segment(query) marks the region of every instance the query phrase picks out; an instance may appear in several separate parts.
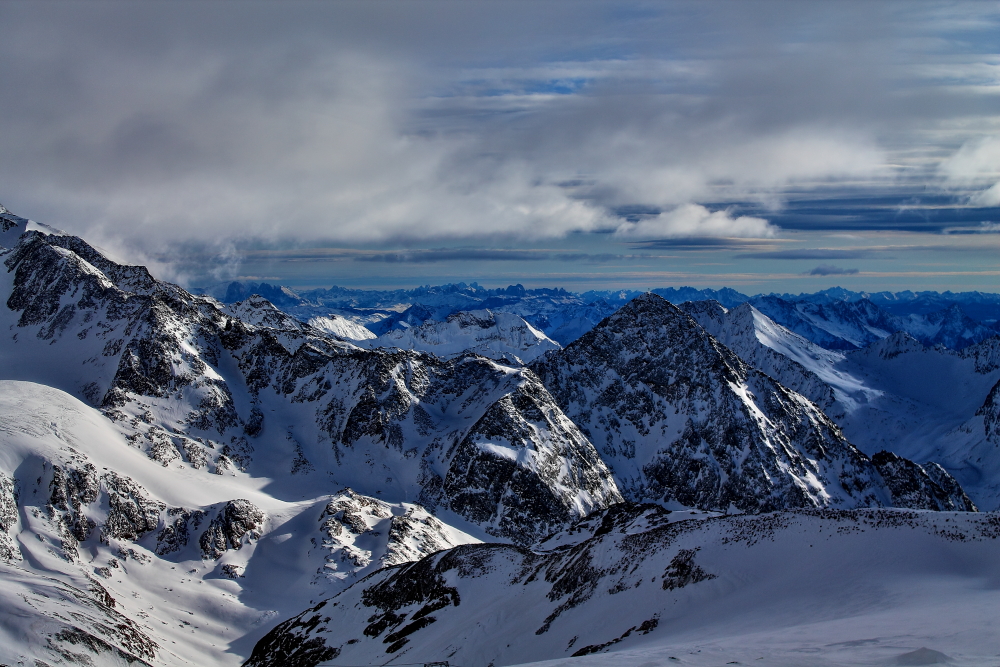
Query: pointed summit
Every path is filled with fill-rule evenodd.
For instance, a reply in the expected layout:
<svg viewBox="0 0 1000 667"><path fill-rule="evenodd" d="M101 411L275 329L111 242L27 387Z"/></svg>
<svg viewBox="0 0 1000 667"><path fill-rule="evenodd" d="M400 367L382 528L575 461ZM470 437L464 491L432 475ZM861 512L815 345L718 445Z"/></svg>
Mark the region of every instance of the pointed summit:
<svg viewBox="0 0 1000 667"><path fill-rule="evenodd" d="M563 410L590 438L612 470L620 490L629 500L674 502L703 509L725 510L733 506L748 513L803 507L859 507L891 504L893 498L873 463L844 438L837 426L812 402L744 362L683 311L655 294L645 294L635 299L564 350L552 352L531 365Z"/></svg>

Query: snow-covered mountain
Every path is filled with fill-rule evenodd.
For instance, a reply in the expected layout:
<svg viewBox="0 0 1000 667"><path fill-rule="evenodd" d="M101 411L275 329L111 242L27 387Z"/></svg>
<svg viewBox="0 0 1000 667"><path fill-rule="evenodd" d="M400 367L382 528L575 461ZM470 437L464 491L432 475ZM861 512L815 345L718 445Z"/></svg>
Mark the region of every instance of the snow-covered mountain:
<svg viewBox="0 0 1000 667"><path fill-rule="evenodd" d="M422 287L410 290L360 290L337 287L297 291L286 287L262 283L233 282L201 290L227 304L242 301L254 294L262 295L286 313L326 331L356 340L366 338L356 330L348 330L340 320L346 320L366 328L377 336L409 329L427 322L444 322L451 314L480 310L517 315L556 342L564 344L577 338L638 292L575 294L562 289L526 289L519 284L497 289L486 289L475 283Z"/></svg>
<svg viewBox="0 0 1000 667"><path fill-rule="evenodd" d="M361 341L375 339L376 335L356 321L337 314L332 313L327 316L309 318L308 324L326 333L352 341Z"/></svg>
<svg viewBox="0 0 1000 667"><path fill-rule="evenodd" d="M383 570L277 626L256 645L246 667L312 667L324 660L347 665L447 662L472 667L554 660L544 665L680 665L763 664L768 666L934 664L987 665L995 662L995 582L1000 574L997 545L1000 529L996 516L891 510L811 511L679 520L660 506L621 504L585 520L561 540L532 551L508 545L464 545L409 564Z"/></svg>
<svg viewBox="0 0 1000 667"><path fill-rule="evenodd" d="M463 283L406 290L358 290L338 287L298 291L277 284L232 282L205 291L230 304L256 294L264 296L283 311L327 331L353 339L365 339L364 327L378 336L432 322L443 321L452 314L480 309L516 314L560 344L567 345L642 292L631 290L594 290L578 294L559 289L526 289L518 284L494 290ZM928 346L942 345L958 350L999 334L1000 295L975 292L964 293L910 292L855 292L837 287L810 294L775 294L748 296L727 287L719 290L669 287L650 290L676 305L714 300L731 310L748 301L776 322L823 348L835 350L860 349L897 331L904 331Z"/></svg>
<svg viewBox="0 0 1000 667"><path fill-rule="evenodd" d="M426 351L442 357L466 353L472 353L498 360L518 363L530 361L550 350L559 349L560 345L532 326L519 316L504 312L493 312L489 310L461 311L449 316L442 322L428 321L419 326L394 330L375 338L358 342L365 347L395 347L404 349Z"/></svg>
<svg viewBox="0 0 1000 667"><path fill-rule="evenodd" d="M12 665L29 657L52 664L133 664L232 664L231 643L262 632L269 623L322 596L329 595L382 566L396 564L478 539L441 523L417 505L363 497L349 490L304 498L271 491L243 476L215 476L175 462L168 469L135 446L99 411L57 389L27 382L0 381L0 596L3 600L0 627L0 662Z"/></svg>
<svg viewBox="0 0 1000 667"><path fill-rule="evenodd" d="M175 461L218 473L313 469L368 495L381 493L455 511L498 536L527 541L619 497L595 449L563 414L530 371L501 366L480 357L439 358L401 350L364 350L336 339L320 337L314 329L272 328L279 313L264 301L246 300L228 314L208 298L195 298L175 286L154 280L143 268L114 264L78 238L28 232L4 259L8 270L0 289L10 295L1 321L12 334L0 355L8 378L40 381L86 399L126 429L134 443L166 466Z"/></svg>
<svg viewBox="0 0 1000 667"><path fill-rule="evenodd" d="M941 310L928 313L914 312L897 315L883 309L870 299L864 298L856 300L822 299L788 301L773 295L752 297L749 302L767 316L790 330L827 349L842 350L861 349L898 331L904 331L928 346L941 345L953 349L960 349L997 335L997 330L969 317L957 302Z"/></svg>
<svg viewBox="0 0 1000 667"><path fill-rule="evenodd" d="M773 296L762 296L751 299L750 303L758 310L779 324L824 348L844 350L859 349L888 336L904 327L902 320L885 312L867 300L852 302L837 301L826 303L816 303L805 301L788 302Z"/></svg>
<svg viewBox="0 0 1000 667"><path fill-rule="evenodd" d="M843 437L838 427L814 404L743 361L680 309L653 293L634 299L576 342L535 362L532 367L569 417L574 420L594 443L613 472L619 488L631 500L659 500L699 508L756 512L801 507L855 507L909 504L889 489L877 466ZM967 499L953 498L933 483L931 495L914 506L967 508ZM914 473L927 477L915 463Z"/></svg>
<svg viewBox="0 0 1000 667"><path fill-rule="evenodd" d="M730 310L713 300L684 302L680 308L699 323L705 330L735 353L748 364L777 380L784 386L805 396L829 414L836 403L837 397L829 378L823 376L844 355L820 347L782 327L747 303Z"/></svg>
<svg viewBox="0 0 1000 667"><path fill-rule="evenodd" d="M228 664L269 620L289 615L316 596L331 594L368 571L482 538L529 543L621 498L601 458L530 371L467 354L445 360L415 351L362 349L296 321L257 296L226 306L153 279L144 268L116 264L76 237L26 230L27 220L6 218L5 272L0 273L0 328L8 338L0 350L0 555L10 587L0 586L8 641L0 651L0 661L41 660L49 664L95 660L100 664ZM30 619L38 612L52 617L41 626Z"/></svg>
<svg viewBox="0 0 1000 667"><path fill-rule="evenodd" d="M959 351L938 347L927 347L901 331L860 350L844 352L826 350L785 329L747 303L729 311L712 301L686 303L681 307L711 333L750 364L817 403L841 427L845 436L869 456L887 450L917 461L934 461L955 476L980 508L993 510L1000 507L1000 459L994 451L1000 439L991 425L992 399L1000 378L1000 339L992 338Z"/></svg>

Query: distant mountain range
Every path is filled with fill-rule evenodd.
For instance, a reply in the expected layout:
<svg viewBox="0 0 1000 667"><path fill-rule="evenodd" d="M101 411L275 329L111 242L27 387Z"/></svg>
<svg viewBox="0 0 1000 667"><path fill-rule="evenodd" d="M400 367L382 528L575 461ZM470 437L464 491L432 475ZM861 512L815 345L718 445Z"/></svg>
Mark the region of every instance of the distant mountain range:
<svg viewBox="0 0 1000 667"><path fill-rule="evenodd" d="M376 336L417 326L429 321L440 322L456 312L486 310L516 314L555 342L565 345L581 336L597 323L643 292L633 290L570 292L563 289L527 289L519 284L493 290L465 283L421 287L408 290L362 290L337 287L297 291L290 288L264 283L233 282L202 291L225 303L239 302L256 293L266 298L277 307L303 321L322 326L322 318L338 318L361 325ZM977 292L855 292L837 287L810 294L759 294L751 297L726 287L720 290L670 287L650 290L674 304L711 300L731 309L748 302L778 323L826 349L855 350L902 330L926 345L961 349L1000 333L1000 294Z"/></svg>

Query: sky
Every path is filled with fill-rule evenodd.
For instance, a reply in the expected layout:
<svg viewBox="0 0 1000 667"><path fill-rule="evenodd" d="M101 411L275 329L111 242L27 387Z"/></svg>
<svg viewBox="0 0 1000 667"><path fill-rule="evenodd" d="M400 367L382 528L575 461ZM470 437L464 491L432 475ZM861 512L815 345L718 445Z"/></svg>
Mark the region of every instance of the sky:
<svg viewBox="0 0 1000 667"><path fill-rule="evenodd" d="M0 4L0 202L13 212L81 236L120 260L148 265L155 275L191 288L240 279L296 286L409 287L458 281L578 289L730 286L744 292L810 292L838 285L859 290L1000 290L1000 4L989 2L586 2L176 2L6 2Z"/></svg>

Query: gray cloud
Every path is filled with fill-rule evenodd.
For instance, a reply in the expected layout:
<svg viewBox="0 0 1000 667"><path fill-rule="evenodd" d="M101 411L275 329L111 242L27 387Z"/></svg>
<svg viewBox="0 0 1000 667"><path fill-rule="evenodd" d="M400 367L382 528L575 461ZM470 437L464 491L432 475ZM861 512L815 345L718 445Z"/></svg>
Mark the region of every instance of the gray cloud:
<svg viewBox="0 0 1000 667"><path fill-rule="evenodd" d="M631 247L639 249L683 250L688 249L696 250L726 248L743 248L764 245L772 245L774 241L741 238L709 237L694 236L688 237L661 239L630 243Z"/></svg>
<svg viewBox="0 0 1000 667"><path fill-rule="evenodd" d="M846 275L851 275L858 274L859 270L855 268L843 268L827 264L821 264L808 272L808 275L815 276Z"/></svg>
<svg viewBox="0 0 1000 667"><path fill-rule="evenodd" d="M534 261L589 262L593 263L627 259L635 259L645 257L641 255L627 255L604 253L576 253L499 249L427 249L406 251L355 255L354 260L363 262L406 263L416 264L455 261Z"/></svg>
<svg viewBox="0 0 1000 667"><path fill-rule="evenodd" d="M880 255L880 250L856 250L820 249L792 249L774 251L747 253L736 255L740 258L763 259L800 260L833 259L860 259Z"/></svg>
<svg viewBox="0 0 1000 667"><path fill-rule="evenodd" d="M895 183L897 164L923 183L965 187L964 175L978 169L979 151L954 152L957 145L980 146L996 115L993 96L982 94L981 54L990 54L999 14L988 4L927 5L910 3L686 2L643 4L555 2L518 4L410 2L396 5L292 2L275 5L248 3L0 3L0 86L7 102L0 106L0 200L16 212L80 233L134 261L147 261L171 243L201 243L223 253L235 244L396 244L406 240L469 239L473 243L559 237L571 232L619 229L621 210L670 211L689 205L746 200L777 208L788 196L837 183ZM727 231L699 224L666 227L681 238L644 247L683 247L686 239ZM732 228L749 235L775 233L761 213ZM628 223L648 237L656 231L641 218ZM943 168L929 167L950 151L960 156ZM685 247L727 246L728 241L699 241Z"/></svg>

